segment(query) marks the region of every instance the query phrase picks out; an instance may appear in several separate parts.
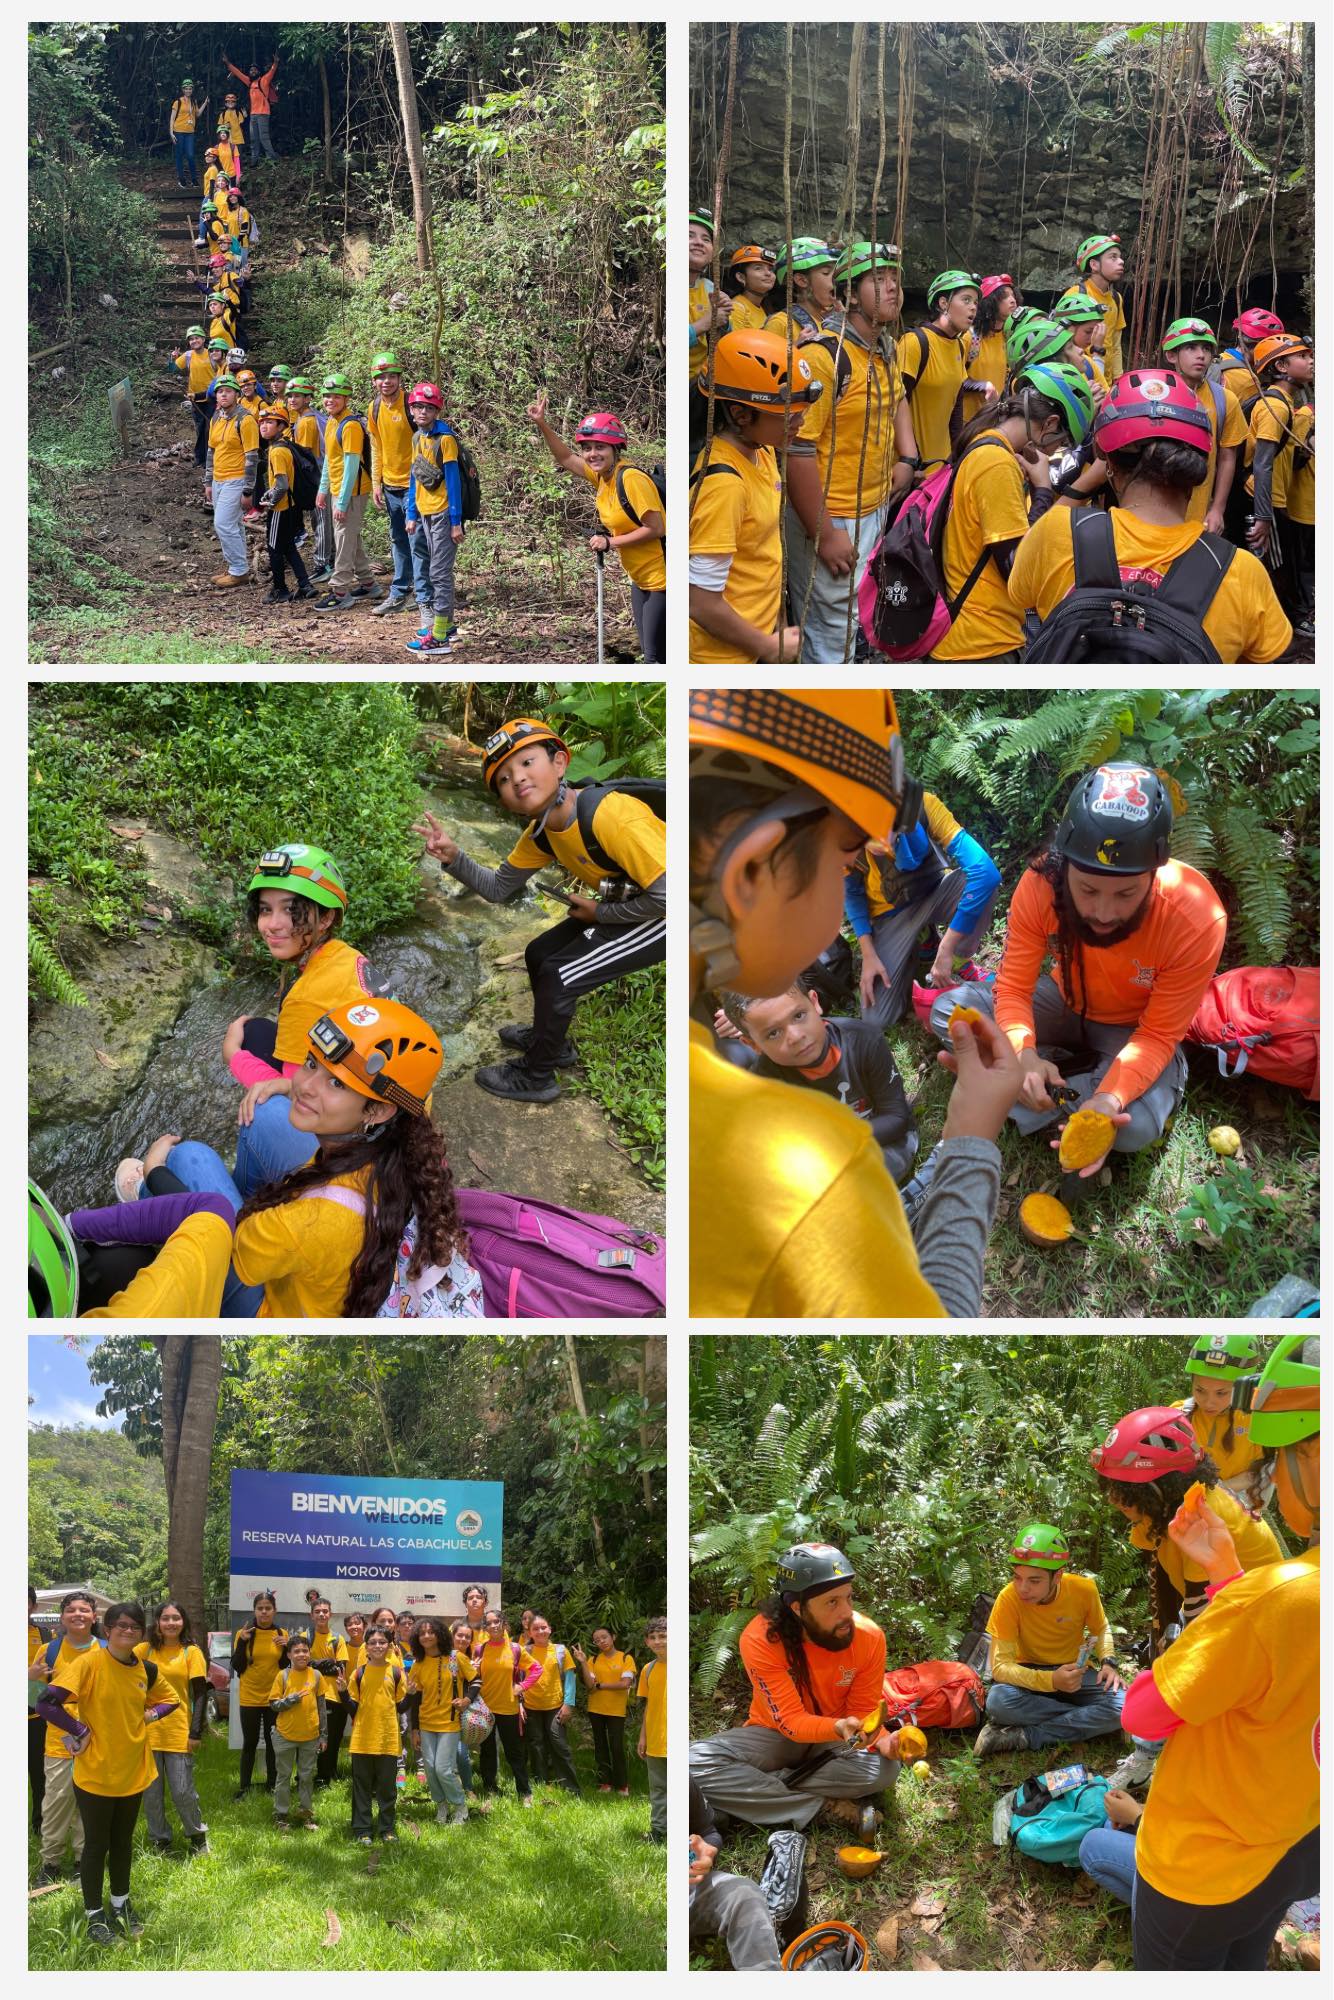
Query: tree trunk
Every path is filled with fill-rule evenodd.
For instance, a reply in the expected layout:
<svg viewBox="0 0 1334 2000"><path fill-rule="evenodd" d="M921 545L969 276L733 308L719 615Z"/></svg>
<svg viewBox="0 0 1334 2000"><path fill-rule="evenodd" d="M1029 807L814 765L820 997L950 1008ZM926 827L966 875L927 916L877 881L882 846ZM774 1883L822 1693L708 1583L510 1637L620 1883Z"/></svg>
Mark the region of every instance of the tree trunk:
<svg viewBox="0 0 1334 2000"><path fill-rule="evenodd" d="M206 1631L203 1545L213 1442L219 1401L222 1369L221 1338L216 1336L161 1337L162 1367L162 1454L168 1506L168 1574L171 1593L182 1605L197 1637Z"/></svg>
<svg viewBox="0 0 1334 2000"><path fill-rule="evenodd" d="M1313 323L1315 304L1315 259L1316 255L1315 208L1316 157L1315 60L1315 25L1313 19L1301 23L1301 42L1303 130L1307 216L1307 270L1304 290L1306 309Z"/></svg>
<svg viewBox="0 0 1334 2000"><path fill-rule="evenodd" d="M388 28L394 53L405 145L412 185L418 269L425 273L432 265L430 230L430 199L426 181L423 150L414 81L405 23L388 22Z"/></svg>
<svg viewBox="0 0 1334 2000"><path fill-rule="evenodd" d="M324 159L323 178L326 186L333 185L332 142L332 115L328 73L323 54L317 58L322 101L323 125L323 153Z"/></svg>
<svg viewBox="0 0 1334 2000"><path fill-rule="evenodd" d="M582 1421L587 1422L588 1413L579 1368L574 1336L567 1331L564 1337L572 1397L576 1410ZM596 1513L590 1512L590 1519L599 1565L606 1563L601 1523Z"/></svg>

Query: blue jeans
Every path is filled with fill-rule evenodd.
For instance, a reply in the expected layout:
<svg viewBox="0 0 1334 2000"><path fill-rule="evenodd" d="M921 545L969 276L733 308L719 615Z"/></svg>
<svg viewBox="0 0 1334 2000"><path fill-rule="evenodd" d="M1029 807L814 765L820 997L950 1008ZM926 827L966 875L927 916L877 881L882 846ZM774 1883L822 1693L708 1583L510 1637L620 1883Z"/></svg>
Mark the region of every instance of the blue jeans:
<svg viewBox="0 0 1334 2000"><path fill-rule="evenodd" d="M1064 1701L1057 1695L993 1682L987 1696L986 1719L1000 1727L1021 1726L1026 1732L1029 1749L1051 1744L1073 1742L1120 1732L1124 1690L1103 1691L1097 1688L1097 1673L1091 1668L1084 1673L1082 1691L1097 1690L1097 1698L1079 1703Z"/></svg>
<svg viewBox="0 0 1334 2000"><path fill-rule="evenodd" d="M430 573L430 549L427 539L421 532L409 537L406 526L407 490L384 486L382 490L391 538L394 565L391 586L391 596L406 596L411 582L418 605L424 610L432 608L434 602Z"/></svg>
<svg viewBox="0 0 1334 2000"><path fill-rule="evenodd" d="M201 1142L183 1141L172 1148L167 1161L168 1168L191 1192L213 1192L222 1194L238 1213L244 1198L216 1150ZM244 1286L230 1269L224 1285L219 1317L255 1317L264 1296L263 1286ZM145 1197L146 1189L141 1189L140 1199Z"/></svg>
<svg viewBox="0 0 1334 2000"><path fill-rule="evenodd" d="M195 135L191 133L173 133L174 168L178 182L188 182L193 185L198 185L195 146Z"/></svg>
<svg viewBox="0 0 1334 2000"><path fill-rule="evenodd" d="M466 1810L466 1802L458 1771L458 1755L461 1738L459 1731L430 1731L423 1728L420 1732L421 1752L429 1792L438 1809L447 1807L455 1813Z"/></svg>
<svg viewBox="0 0 1334 2000"><path fill-rule="evenodd" d="M1079 1864L1091 1878L1125 1904L1131 1903L1136 1871L1134 1835L1127 1830L1115 1827L1109 1822L1102 1827L1092 1830L1084 1836L1079 1849Z"/></svg>
<svg viewBox="0 0 1334 2000"><path fill-rule="evenodd" d="M313 1135L297 1131L291 1126L289 1101L285 1095L277 1095L257 1105L250 1124L238 1127L235 1183L243 1200L265 1186L278 1181L313 1158L319 1143Z"/></svg>

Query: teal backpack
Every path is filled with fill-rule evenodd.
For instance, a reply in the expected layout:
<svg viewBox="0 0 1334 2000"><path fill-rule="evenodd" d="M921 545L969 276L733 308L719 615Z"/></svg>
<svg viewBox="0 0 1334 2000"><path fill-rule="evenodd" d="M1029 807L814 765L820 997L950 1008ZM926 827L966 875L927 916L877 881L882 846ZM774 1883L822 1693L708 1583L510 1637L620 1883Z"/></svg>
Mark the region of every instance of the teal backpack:
<svg viewBox="0 0 1334 2000"><path fill-rule="evenodd" d="M1009 1840L1026 1857L1049 1864L1079 1867L1079 1848L1085 1833L1105 1825L1104 1795L1108 1788L1108 1779L1098 1776L1071 1790L1052 1797L1041 1775L1026 1780L1014 1796L1010 1813Z"/></svg>

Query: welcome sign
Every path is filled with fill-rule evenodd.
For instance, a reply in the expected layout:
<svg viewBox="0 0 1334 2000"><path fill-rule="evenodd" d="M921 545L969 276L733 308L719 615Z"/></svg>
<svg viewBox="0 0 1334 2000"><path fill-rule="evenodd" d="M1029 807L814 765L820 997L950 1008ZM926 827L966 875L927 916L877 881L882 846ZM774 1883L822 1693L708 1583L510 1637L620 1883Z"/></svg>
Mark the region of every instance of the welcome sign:
<svg viewBox="0 0 1334 2000"><path fill-rule="evenodd" d="M462 1592L471 1581L485 1585L492 1605L501 1603L503 1483L490 1481L425 1481L236 1469L231 1472L230 1605L233 1613L247 1613L258 1590L273 1589L281 1618L306 1616L306 1593L313 1588L330 1600L336 1617L352 1610L367 1612L378 1604L449 1617L462 1613Z"/></svg>

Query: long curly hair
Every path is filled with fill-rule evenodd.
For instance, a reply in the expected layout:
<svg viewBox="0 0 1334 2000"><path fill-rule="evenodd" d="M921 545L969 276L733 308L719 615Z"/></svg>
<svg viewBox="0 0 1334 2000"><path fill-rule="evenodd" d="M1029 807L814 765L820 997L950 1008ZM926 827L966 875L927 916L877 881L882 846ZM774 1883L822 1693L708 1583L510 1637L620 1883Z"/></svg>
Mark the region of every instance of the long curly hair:
<svg viewBox="0 0 1334 2000"><path fill-rule="evenodd" d="M321 1146L310 1163L250 1196L238 1214L238 1225L251 1216L291 1201L339 1176L370 1168L365 1190L366 1218L361 1251L351 1269L342 1308L343 1318L374 1317L390 1289L399 1244L409 1217L415 1217L418 1240L408 1273L415 1278L429 1265L447 1266L455 1254L467 1255L468 1244L442 1139L428 1119L400 1111L372 1137L359 1134L332 1150Z"/></svg>
<svg viewBox="0 0 1334 2000"><path fill-rule="evenodd" d="M805 1645L805 1630L794 1608L786 1604L781 1593L776 1593L759 1605L760 1614L766 1618L766 1638L771 1642L781 1642L792 1678L805 1706L815 1713L822 1713L812 1687Z"/></svg>
<svg viewBox="0 0 1334 2000"><path fill-rule="evenodd" d="M1169 1472L1152 1481L1140 1483L1113 1480L1103 1481L1110 1496L1119 1502L1134 1507L1147 1517L1147 1528L1155 1550L1167 1537L1168 1525L1180 1507L1187 1491L1196 1480L1201 1481L1207 1493L1220 1484L1218 1469L1211 1455L1205 1452L1193 1472Z"/></svg>
<svg viewBox="0 0 1334 2000"><path fill-rule="evenodd" d="M1028 865L1051 887L1056 928L1056 954L1060 977L1059 982L1068 1005L1079 1013L1081 1024L1086 1020L1087 990L1083 956L1083 946L1072 922L1073 912L1068 890L1066 861L1053 847L1046 847Z"/></svg>

